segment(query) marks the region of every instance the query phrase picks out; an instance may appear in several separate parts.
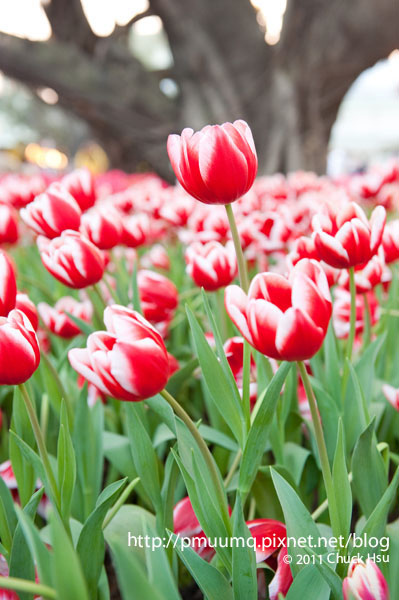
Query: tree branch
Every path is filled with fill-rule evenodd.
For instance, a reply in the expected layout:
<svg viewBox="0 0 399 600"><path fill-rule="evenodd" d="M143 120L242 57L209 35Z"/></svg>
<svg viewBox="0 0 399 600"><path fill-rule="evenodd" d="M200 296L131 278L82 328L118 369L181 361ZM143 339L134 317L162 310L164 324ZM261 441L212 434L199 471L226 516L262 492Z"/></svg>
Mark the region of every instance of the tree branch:
<svg viewBox="0 0 399 600"><path fill-rule="evenodd" d="M42 5L50 22L54 38L59 41L67 43L72 43L77 46L83 51L92 54L98 39L91 29L84 13L80 0L52 0L47 4Z"/></svg>

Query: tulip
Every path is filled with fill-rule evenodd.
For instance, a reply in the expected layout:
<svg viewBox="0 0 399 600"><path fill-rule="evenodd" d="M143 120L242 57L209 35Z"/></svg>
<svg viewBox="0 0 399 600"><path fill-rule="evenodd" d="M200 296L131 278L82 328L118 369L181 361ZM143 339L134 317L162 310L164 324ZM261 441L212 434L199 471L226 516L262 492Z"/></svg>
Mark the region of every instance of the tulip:
<svg viewBox="0 0 399 600"><path fill-rule="evenodd" d="M123 218L122 223L123 228L122 237L122 242L130 248L135 248L149 243L152 239L151 222L147 214L139 214L138 215L134 215Z"/></svg>
<svg viewBox="0 0 399 600"><path fill-rule="evenodd" d="M7 316L10 311L15 307L17 288L14 267L8 255L2 250L0 250L0 316Z"/></svg>
<svg viewBox="0 0 399 600"><path fill-rule="evenodd" d="M78 325L68 316L68 313L86 322L90 322L93 309L90 301L80 302L71 297L67 296L57 301L54 308L43 302L39 303L38 307L41 318L48 329L54 334L66 339L74 337L82 332Z"/></svg>
<svg viewBox="0 0 399 600"><path fill-rule="evenodd" d="M192 543L190 546L196 553L204 559L210 561L215 554L215 550L209 544L208 539L203 531L195 514L189 497L187 496L178 502L175 506L173 512L173 521L174 533L180 537L183 538L191 539Z"/></svg>
<svg viewBox="0 0 399 600"><path fill-rule="evenodd" d="M355 269L354 280L355 278L356 293L359 294L365 293L370 291L379 284L383 282L383 278L387 271L385 264L382 261L379 256L374 256L364 267ZM347 271L343 271L339 278L339 284L349 290L349 275Z"/></svg>
<svg viewBox="0 0 399 600"><path fill-rule="evenodd" d="M306 258L314 259L319 261L319 255L316 249L314 239L309 237L302 236L296 239L292 250L287 256L287 262L290 268L297 264L301 259ZM341 271L332 267L321 260L320 264L327 277L329 288L336 284L340 275Z"/></svg>
<svg viewBox="0 0 399 600"><path fill-rule="evenodd" d="M160 244L155 244L142 258L142 265L146 267L154 267L166 271L170 271L170 260L167 252L165 248Z"/></svg>
<svg viewBox="0 0 399 600"><path fill-rule="evenodd" d="M242 335L255 349L269 357L280 360L299 361L312 357L320 348L326 334L332 310L331 299L327 279L321 266L315 260L303 259L292 270L288 279L278 274L264 273L256 275L251 284L247 296L239 286L228 286L225 293L225 306L230 317Z"/></svg>
<svg viewBox="0 0 399 600"><path fill-rule="evenodd" d="M348 571L348 575L343 582L343 590L344 600L389 600L389 591L387 583L381 571L378 567L372 560L368 558L365 563L361 560L355 560L351 562Z"/></svg>
<svg viewBox="0 0 399 600"><path fill-rule="evenodd" d="M16 296L16 302L15 307L21 311L27 316L33 327L35 331L38 329L38 315L37 310L35 305L32 301L28 296L28 295L24 293L18 292Z"/></svg>
<svg viewBox="0 0 399 600"><path fill-rule="evenodd" d="M184 129L181 135L170 135L167 144L167 150L172 167L179 182L188 193L195 198L207 204L229 204L245 194L251 187L256 176L258 164L256 152L251 131L248 125L242 119L232 123L226 123L222 125L206 126L200 131L195 133L191 128Z"/></svg>
<svg viewBox="0 0 399 600"><path fill-rule="evenodd" d="M367 263L377 251L381 242L386 219L386 210L378 205L374 210L369 221L360 206L351 201L337 216L336 219L329 217L316 215L313 220L312 225L315 232L314 237L315 245L321 260L336 268L348 268Z"/></svg>
<svg viewBox="0 0 399 600"><path fill-rule="evenodd" d="M238 336L227 339L223 347L229 365L232 372L241 396L242 396L243 374L244 339ZM250 384L250 402L252 408L255 404L257 395L256 370L256 362L251 354L250 371L250 375L251 379Z"/></svg>
<svg viewBox="0 0 399 600"><path fill-rule="evenodd" d="M0 203L0 244L15 244L18 240L18 223L17 214L14 208L10 205L4 203Z"/></svg>
<svg viewBox="0 0 399 600"><path fill-rule="evenodd" d="M37 233L51 239L58 237L65 230L78 230L80 225L81 211L78 204L70 193L60 183L56 182L50 185L46 191L36 197L26 208L22 208L20 212L22 218L27 225Z"/></svg>
<svg viewBox="0 0 399 600"><path fill-rule="evenodd" d="M246 523L255 541L256 545L255 551L256 555L256 563L265 562L275 571L275 575L269 585L269 596L270 600L278 600L280 593L284 598L293 581L290 565L284 561L287 555L287 549L285 545L286 535L286 529L284 524L278 521L270 519L257 519ZM277 570L276 568L275 553L278 552L277 559Z"/></svg>
<svg viewBox="0 0 399 600"><path fill-rule="evenodd" d="M49 241L39 235L38 245L42 261L47 270L57 279L67 286L73 288L80 289L96 283L102 278L104 270L104 259L100 250L78 232L67 230L62 233L61 236Z"/></svg>
<svg viewBox="0 0 399 600"><path fill-rule="evenodd" d="M396 388L388 384L383 384L382 389L382 391L385 397L395 409L395 410L399 412L399 388Z"/></svg>
<svg viewBox="0 0 399 600"><path fill-rule="evenodd" d="M334 293L333 318L334 329L337 337L341 339L348 337L350 330L350 314L351 302L350 293L346 290L342 288L337 288ZM379 307L377 299L374 292L369 292L364 295L356 295L355 314L355 332L357 336L364 331L366 316L366 310L370 311L370 325L373 326L378 321L379 313ZM367 298L369 309L365 306L365 296L366 294Z"/></svg>
<svg viewBox="0 0 399 600"><path fill-rule="evenodd" d="M122 222L119 212L109 207L100 209L94 209L86 213L82 216L80 230L82 234L86 236L89 240L99 248L105 250L113 248L121 242L122 232Z"/></svg>
<svg viewBox="0 0 399 600"><path fill-rule="evenodd" d="M74 369L103 393L118 399L128 401L139 401L153 396L161 391L165 386L168 380L170 371L168 355L161 336L139 313L121 306L114 305L105 309L104 314L104 320L107 330L93 333L87 338L87 348L82 349L78 348L69 351L69 361Z"/></svg>
<svg viewBox="0 0 399 600"><path fill-rule="evenodd" d="M33 328L29 320L22 311L16 309L11 311L7 317L0 317L0 385L14 385L23 383L30 378L39 365L40 359L40 354L37 337Z"/></svg>
<svg viewBox="0 0 399 600"><path fill-rule="evenodd" d="M382 245L386 264L389 264L399 259L399 219L388 222L385 227L382 240Z"/></svg>
<svg viewBox="0 0 399 600"><path fill-rule="evenodd" d="M141 269L137 275L137 282L143 314L145 318L153 324L157 324L165 322L169 323L173 317L178 304L178 291L173 282L163 275L147 270Z"/></svg>
<svg viewBox="0 0 399 600"><path fill-rule="evenodd" d="M86 210L94 205L96 200L96 193L94 180L93 176L88 169L83 168L81 169L77 169L62 178L62 184L76 200L82 211Z"/></svg>
<svg viewBox="0 0 399 600"><path fill-rule="evenodd" d="M198 286L202 287L208 291L214 291L231 283L237 274L237 263L234 246L230 241L225 247L218 242L212 241L206 244L194 243L186 250L185 258L187 265L187 272Z"/></svg>

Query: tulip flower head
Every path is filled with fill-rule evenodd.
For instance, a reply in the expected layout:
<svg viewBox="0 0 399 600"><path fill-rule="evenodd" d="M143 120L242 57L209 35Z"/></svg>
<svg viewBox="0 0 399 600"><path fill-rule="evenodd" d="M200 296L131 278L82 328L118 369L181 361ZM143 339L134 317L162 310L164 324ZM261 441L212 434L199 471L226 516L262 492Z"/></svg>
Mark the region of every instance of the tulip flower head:
<svg viewBox="0 0 399 600"><path fill-rule="evenodd" d="M237 274L237 262L233 243L229 242L224 246L216 241L211 241L206 244L194 243L186 249L185 259L187 264L187 272L198 286L202 287L208 291L214 291L231 283Z"/></svg>
<svg viewBox="0 0 399 600"><path fill-rule="evenodd" d="M0 203L0 244L15 244L18 240L18 223L17 214L15 210L12 206L5 203Z"/></svg>
<svg viewBox="0 0 399 600"><path fill-rule="evenodd" d="M367 559L365 563L361 560L355 560L351 562L348 571L348 576L344 579L343 586L343 590L344 600L389 600L389 591L387 583L381 571L378 567L371 559Z"/></svg>
<svg viewBox="0 0 399 600"><path fill-rule="evenodd" d="M315 245L321 259L331 266L337 268L348 268L366 263L376 254L381 242L386 219L386 211L382 206L378 206L374 209L369 222L361 206L351 201L335 218L324 215L320 216L316 215L313 220L312 225L315 232L314 237Z"/></svg>
<svg viewBox="0 0 399 600"><path fill-rule="evenodd" d="M105 309L104 314L104 320L107 330L93 333L87 338L87 348L82 349L76 348L69 351L68 357L73 368L88 381L94 385L104 394L121 400L132 401L139 401L153 396L161 391L167 383L170 373L170 366L168 354L160 334L137 312L118 305L114 305Z"/></svg>
<svg viewBox="0 0 399 600"><path fill-rule="evenodd" d="M89 170L85 168L77 169L65 176L62 180L62 184L75 199L83 212L94 205L96 201L96 190L93 176Z"/></svg>
<svg viewBox="0 0 399 600"><path fill-rule="evenodd" d="M68 315L68 313L86 322L90 322L93 309L90 300L80 302L71 297L67 296L57 301L54 307L49 306L48 304L43 302L39 303L38 307L41 318L48 329L54 334L66 339L70 339L81 333L81 329Z"/></svg>
<svg viewBox="0 0 399 600"><path fill-rule="evenodd" d="M100 209L94 209L86 213L82 216L80 230L89 240L99 248L105 250L113 248L121 242L122 232L122 220L118 211L109 207Z"/></svg>
<svg viewBox="0 0 399 600"><path fill-rule="evenodd" d="M8 314L15 306L17 290L14 267L8 255L4 251L0 250L0 316L7 316Z"/></svg>
<svg viewBox="0 0 399 600"><path fill-rule="evenodd" d="M15 307L21 311L27 316L33 327L36 332L38 325L38 315L37 310L35 305L32 301L28 296L28 295L24 293L18 292L16 296L16 300Z"/></svg>
<svg viewBox="0 0 399 600"><path fill-rule="evenodd" d="M50 273L63 284L71 288L80 289L96 283L102 278L104 270L104 259L100 250L86 238L79 233L71 230L62 232L61 236L50 241L40 236L37 241L43 264Z"/></svg>
<svg viewBox="0 0 399 600"><path fill-rule="evenodd" d="M288 279L276 273L263 273L256 275L251 284L247 296L239 286L228 286L225 293L225 306L230 317L242 335L255 349L269 357L281 360L304 360L313 356L320 348L326 334L332 310L332 304L326 275L317 261L303 258L292 270Z"/></svg>
<svg viewBox="0 0 399 600"><path fill-rule="evenodd" d="M399 412L399 388L396 388L388 384L383 384L382 387L382 391L385 397L388 401L395 409L395 410Z"/></svg>
<svg viewBox="0 0 399 600"><path fill-rule="evenodd" d="M256 152L251 131L247 123L239 119L233 123L225 123L221 125L208 125L200 131L196 132L189 128L184 129L181 135L170 135L167 144L167 150L172 167L179 182L188 193L198 200L207 204L230 204L245 194L251 187L256 176L258 164Z"/></svg>
<svg viewBox="0 0 399 600"><path fill-rule="evenodd" d="M24 313L18 309L14 309L8 315L8 317L0 317L0 385L16 385L24 382L29 379L38 367L40 360L40 352L37 338L31 323Z"/></svg>

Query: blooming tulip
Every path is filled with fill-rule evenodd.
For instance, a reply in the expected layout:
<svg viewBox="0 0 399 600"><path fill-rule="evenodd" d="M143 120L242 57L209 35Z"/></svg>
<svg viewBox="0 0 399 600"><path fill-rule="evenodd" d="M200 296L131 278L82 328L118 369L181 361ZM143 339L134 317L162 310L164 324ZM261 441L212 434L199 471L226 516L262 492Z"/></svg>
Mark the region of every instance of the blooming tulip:
<svg viewBox="0 0 399 600"><path fill-rule="evenodd" d="M326 334L332 310L331 298L326 277L321 266L315 260L303 259L292 269L288 279L278 274L264 273L256 275L251 284L247 295L237 286L229 286L225 293L225 306L230 317L244 338L262 354L280 360L303 360L311 357L319 350Z"/></svg>
<svg viewBox="0 0 399 600"><path fill-rule="evenodd" d="M68 191L60 183L56 182L51 184L47 190L35 198L36 199L20 211L21 216L27 225L37 233L45 236L50 239L57 237L65 230L78 230L80 225L81 211L78 204Z"/></svg>
<svg viewBox="0 0 399 600"><path fill-rule="evenodd" d="M35 305L32 301L28 296L28 295L24 293L18 292L16 296L16 300L15 307L21 311L27 316L33 327L36 332L38 325L38 315L37 310Z"/></svg>
<svg viewBox="0 0 399 600"><path fill-rule="evenodd" d="M4 203L0 203L0 244L13 244L17 242L18 238L18 223L17 214L14 208L10 205Z"/></svg>
<svg viewBox="0 0 399 600"><path fill-rule="evenodd" d="M187 272L198 286L203 287L208 291L214 291L231 283L237 274L237 262L233 244L230 242L225 247L218 242L212 241L203 245L198 242L189 246L186 252L185 257L187 265Z"/></svg>
<svg viewBox="0 0 399 600"><path fill-rule="evenodd" d="M68 355L72 367L81 375L105 394L121 400L132 401L139 401L153 396L162 390L168 381L170 370L168 355L160 334L137 312L117 305L105 308L104 315L104 320L107 330L93 333L87 338L87 348L70 350Z"/></svg>
<svg viewBox="0 0 399 600"><path fill-rule="evenodd" d="M343 586L343 590L344 600L389 600L389 591L387 583L381 571L378 567L372 560L368 558L365 563L360 560L355 560L351 562L348 571L348 576L344 579Z"/></svg>
<svg viewBox="0 0 399 600"><path fill-rule="evenodd" d="M90 301L80 302L71 297L67 296L57 301L54 308L43 302L39 303L38 307L41 318L48 329L54 334L64 338L68 339L80 334L81 330L77 324L68 316L68 313L88 323L92 316L92 305Z"/></svg>
<svg viewBox="0 0 399 600"><path fill-rule="evenodd" d="M316 247L320 258L330 265L337 268L348 268L367 263L376 252L381 242L387 213L383 207L378 206L374 209L369 222L364 212L358 204L351 202L338 214L335 220L324 215L320 218L317 214L313 220L312 224L315 231L314 238Z"/></svg>
<svg viewBox="0 0 399 600"><path fill-rule="evenodd" d="M96 283L102 278L104 270L104 259L100 250L78 232L67 230L62 233L61 236L50 241L40 236L38 239L38 245L43 264L51 274L65 285L72 288L80 289Z"/></svg>
<svg viewBox="0 0 399 600"><path fill-rule="evenodd" d="M22 311L16 309L11 311L7 317L0 317L0 385L14 385L22 383L29 379L39 365L40 359L40 354L37 337L33 328L29 320Z"/></svg>
<svg viewBox="0 0 399 600"><path fill-rule="evenodd" d="M385 227L382 240L382 245L386 264L389 264L399 259L399 220L394 220L387 223Z"/></svg>
<svg viewBox="0 0 399 600"><path fill-rule="evenodd" d="M93 206L96 200L96 193L94 180L93 176L88 169L83 168L81 169L77 169L66 175L62 180L62 184L76 200L82 211L84 211Z"/></svg>
<svg viewBox="0 0 399 600"><path fill-rule="evenodd" d="M0 316L7 316L10 311L15 307L16 295L17 291L15 274L13 265L9 257L4 251L0 250Z"/></svg>
<svg viewBox="0 0 399 600"><path fill-rule="evenodd" d="M104 250L113 248L121 242L122 232L122 222L119 212L109 207L100 209L94 209L86 213L82 216L80 230L87 238L99 248Z"/></svg>
<svg viewBox="0 0 399 600"><path fill-rule="evenodd" d="M195 133L191 128L184 129L181 135L170 135L167 144L167 151L175 174L179 182L188 193L205 204L228 204L236 200L250 189L255 179L258 164L256 152L251 131L248 125L242 119L232 123L226 123L222 125L206 126L200 131Z"/></svg>

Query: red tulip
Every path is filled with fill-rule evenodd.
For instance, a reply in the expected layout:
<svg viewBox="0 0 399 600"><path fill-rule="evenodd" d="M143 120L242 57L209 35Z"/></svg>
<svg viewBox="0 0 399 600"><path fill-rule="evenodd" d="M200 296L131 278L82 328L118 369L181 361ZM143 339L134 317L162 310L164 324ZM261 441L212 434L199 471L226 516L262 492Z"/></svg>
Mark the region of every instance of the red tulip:
<svg viewBox="0 0 399 600"><path fill-rule="evenodd" d="M54 334L67 339L74 337L82 333L80 328L69 318L68 313L86 322L90 322L92 315L92 305L90 301L80 302L71 297L67 296L57 301L54 308L43 302L39 303L38 307L41 318L48 329Z"/></svg>
<svg viewBox="0 0 399 600"><path fill-rule="evenodd" d="M256 562L267 562L276 573L269 585L269 596L270 600L277 600L281 593L284 598L293 581L290 565L285 560L287 553L287 549L285 544L286 538L286 529L284 524L278 521L270 519L257 519L252 521L248 521L247 525L256 543ZM277 560L277 570L275 556L278 551Z"/></svg>
<svg viewBox="0 0 399 600"><path fill-rule="evenodd" d="M182 538L193 540L190 547L200 556L204 559L210 561L215 554L215 550L209 544L208 539L202 529L195 514L189 497L187 496L178 502L175 506L173 512L174 533Z"/></svg>
<svg viewBox="0 0 399 600"><path fill-rule="evenodd" d="M81 211L78 204L68 191L60 183L56 182L50 185L46 191L36 197L26 208L22 208L20 212L22 218L28 226L37 233L45 236L50 239L57 237L65 230L78 230L80 225Z"/></svg>
<svg viewBox="0 0 399 600"><path fill-rule="evenodd" d="M122 218L122 223L123 227L122 238L122 242L130 248L135 248L147 244L152 240L151 222L147 214L138 214Z"/></svg>
<svg viewBox="0 0 399 600"><path fill-rule="evenodd" d="M228 362L241 395L242 395L243 377L243 363L244 343L244 339L238 336L227 339L223 347ZM250 373L251 380L250 383L250 401L252 408L256 402L257 394L256 371L256 362L251 354Z"/></svg>
<svg viewBox="0 0 399 600"><path fill-rule="evenodd" d="M0 250L0 316L7 316L10 311L15 307L17 288L14 267L8 255L2 250Z"/></svg>
<svg viewBox="0 0 399 600"><path fill-rule="evenodd" d="M104 259L100 250L78 232L67 230L62 233L61 236L50 241L40 236L38 239L38 245L43 264L51 274L65 285L72 288L80 289L96 283L102 278L104 270Z"/></svg>
<svg viewBox="0 0 399 600"><path fill-rule="evenodd" d="M383 282L384 275L388 269L385 266L379 256L375 256L362 268L355 269L355 277L356 293L359 294L370 291L379 284ZM339 284L349 290L349 275L348 271L342 271L341 275L339 279Z"/></svg>
<svg viewBox="0 0 399 600"><path fill-rule="evenodd" d="M382 389L382 391L385 397L395 409L395 410L399 412L399 388L396 388L388 384L383 384Z"/></svg>
<svg viewBox="0 0 399 600"><path fill-rule="evenodd" d="M336 220L324 216L320 218L317 214L313 220L314 236L315 244L321 260L336 268L347 268L367 263L377 251L381 242L387 213L383 207L379 206L374 209L369 222L361 207L352 201L337 215Z"/></svg>
<svg viewBox="0 0 399 600"><path fill-rule="evenodd" d="M292 250L287 256L287 262L290 268L299 262L301 259L306 258L314 259L319 261L319 255L316 249L314 239L308 237L302 236L296 239ZM341 273L341 271L333 267L322 261L320 263L327 277L329 288L336 284Z"/></svg>
<svg viewBox="0 0 399 600"><path fill-rule="evenodd" d="M258 164L256 152L251 131L248 125L242 119L232 123L226 123L222 125L206 126L200 131L195 133L191 128L184 129L181 135L170 135L167 144L167 151L175 174L179 182L188 193L205 204L229 204L245 194L251 187L256 176Z"/></svg>
<svg viewBox="0 0 399 600"><path fill-rule="evenodd" d="M149 321L154 324L171 321L178 305L178 291L173 282L163 275L149 270L141 269L137 275L137 281L142 309L144 317Z"/></svg>
<svg viewBox="0 0 399 600"><path fill-rule="evenodd" d="M399 219L388 222L385 227L382 240L382 245L386 264L389 264L399 259Z"/></svg>
<svg viewBox="0 0 399 600"><path fill-rule="evenodd" d="M348 575L343 582L343 590L344 600L389 600L389 591L387 583L381 571L378 567L372 560L368 558L365 563L361 560L355 560L351 562L348 571Z"/></svg>
<svg viewBox="0 0 399 600"><path fill-rule="evenodd" d="M0 317L0 385L14 385L22 383L29 379L39 365L40 359L40 353L37 338L34 330L29 320L24 313L16 309L11 311L7 317Z"/></svg>
<svg viewBox="0 0 399 600"><path fill-rule="evenodd" d="M104 315L104 320L107 330L93 333L88 337L87 348L70 350L68 355L72 367L81 375L105 394L121 400L132 401L139 401L153 396L162 390L168 381L170 370L168 355L160 334L137 312L117 305L105 308Z"/></svg>
<svg viewBox="0 0 399 600"><path fill-rule="evenodd" d="M0 244L15 244L18 240L18 221L17 214L14 208L10 205L4 203L0 203Z"/></svg>
<svg viewBox="0 0 399 600"><path fill-rule="evenodd" d="M28 296L28 295L24 293L18 292L16 296L16 302L15 307L21 311L27 316L33 327L36 332L38 325L38 315L37 310L35 305L32 301Z"/></svg>
<svg viewBox="0 0 399 600"><path fill-rule="evenodd" d="M260 352L272 358L280 360L302 360L312 357L320 348L326 334L331 314L332 307L327 278L318 262L303 258L292 270L288 279L278 274L264 273L256 275L251 284L247 295L237 286L229 286L225 293L225 305L230 318L247 341Z"/></svg>
<svg viewBox="0 0 399 600"><path fill-rule="evenodd" d="M167 252L165 248L160 244L156 244L143 256L141 262L143 266L148 267L154 267L166 271L170 271L170 260Z"/></svg>
<svg viewBox="0 0 399 600"><path fill-rule="evenodd" d="M73 171L67 175L62 180L62 184L76 200L82 211L84 211L93 206L96 200L96 193L94 180L93 176L89 170L84 168L80 168Z"/></svg>
<svg viewBox="0 0 399 600"><path fill-rule="evenodd" d="M218 242L212 241L206 244L194 243L186 249L185 259L187 264L187 272L198 286L202 287L208 291L214 291L231 283L237 274L237 262L233 244L230 241L225 247Z"/></svg>
<svg viewBox="0 0 399 600"><path fill-rule="evenodd" d="M113 248L121 242L122 234L122 222L119 212L109 207L98 208L94 209L86 213L82 216L80 230L87 238L99 248L104 250Z"/></svg>

